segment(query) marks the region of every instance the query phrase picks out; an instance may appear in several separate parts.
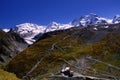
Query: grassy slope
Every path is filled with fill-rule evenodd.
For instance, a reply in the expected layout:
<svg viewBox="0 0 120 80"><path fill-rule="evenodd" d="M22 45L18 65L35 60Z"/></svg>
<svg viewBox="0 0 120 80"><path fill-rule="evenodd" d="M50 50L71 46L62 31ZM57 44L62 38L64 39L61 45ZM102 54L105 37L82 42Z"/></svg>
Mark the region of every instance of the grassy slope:
<svg viewBox="0 0 120 80"><path fill-rule="evenodd" d="M87 46L84 48L80 50L76 53L74 54L78 56L75 57L80 56L82 55L80 54L84 55L86 54L87 56L91 56L95 58L96 59L100 60L106 63L108 63L117 67L120 68L120 35L119 35L115 33L110 33L108 36L99 42L91 45ZM105 72L108 72L109 75L113 75L119 77L120 77L120 69L116 69L112 67L109 67L105 64L101 63L97 63L91 66L93 67L91 68L96 69L97 72L98 70L98 74ZM93 74L94 73L90 73L89 75Z"/></svg>
<svg viewBox="0 0 120 80"><path fill-rule="evenodd" d="M71 35L71 33L74 33L74 31L70 33L68 33L64 32L60 34L50 36L50 37L39 41L28 48L19 55L12 60L8 65L7 68L8 66L7 70L15 73L19 77L21 77L25 75L36 63L38 61L43 57L44 57L44 55L48 54L49 50L51 47L53 43L57 42L57 44L52 52L52 54L46 57L33 72L31 75L32 76L36 76L38 73L40 76L39 80L40 79L41 79L47 75L49 75L45 73L59 72L57 71L61 69L59 68L66 62L59 60L61 58L66 60L69 61L73 60L74 61L82 56L91 56L95 58L111 64L116 66L120 67L119 65L120 61L120 41L120 36L116 36L115 37L116 33L111 33L105 38L99 42L94 44L88 45L84 45L84 41L81 40L89 39L89 37L87 36L83 38L76 36L82 34L82 31L80 34L79 32L76 34L65 39L64 39L68 34ZM101 63L97 63L97 64L92 65L92 68L95 68L96 70L107 71L106 65L105 65ZM111 72L109 73L116 75L116 76L120 76L120 75L119 71L111 68ZM86 69L86 74L92 75L94 73L88 73ZM19 64L19 68L18 66ZM100 71L99 73L101 73ZM115 73L117 74L114 74Z"/></svg>
<svg viewBox="0 0 120 80"><path fill-rule="evenodd" d="M21 80L19 79L13 74L5 71L1 69L0 70L0 80Z"/></svg>
<svg viewBox="0 0 120 80"><path fill-rule="evenodd" d="M30 46L29 48L22 52L20 55L17 56L16 58L13 59L10 63L9 62L8 69L10 71L15 73L18 74L19 77L21 77L25 75L33 67L33 65L35 65L37 61L40 60L44 55L48 54L49 51L48 51L51 47L53 43L55 43L56 41L58 41L58 44L57 45L58 45L58 47L61 47L62 46L63 47L64 46L65 47L64 50L63 50L64 52L61 52L61 50L60 49L56 49L53 51L53 54L47 57L46 59L39 65L39 68L36 69L35 72L36 74L39 73L39 74L42 74L47 72L49 68L48 68L48 65L49 67L53 67L59 64L61 64L56 61L55 63L52 63L53 61L56 60L57 58L66 58L66 59L71 59L72 56L67 55L68 52L70 54L69 52L71 52L71 53L74 52L74 46L78 45L78 44L81 44L81 42L78 40L78 43L76 43L76 42L73 44L72 40L76 39L73 37L68 38L64 41L64 43L63 42L59 42L61 40L67 35L67 33L62 33L57 35L57 36L56 35L51 36L53 37L47 38L47 39L44 39L32 45L32 46ZM49 66L49 64L51 64L51 63L54 64ZM72 43L72 45L70 45ZM73 47L72 45L74 45ZM19 64L19 67L18 67ZM61 44L61 43L63 43ZM69 50L71 50L69 51ZM68 43L69 42L69 43ZM70 43L70 44L69 44ZM48 52L47 52L48 51ZM66 54L66 55L65 54ZM64 56L63 55L64 55Z"/></svg>

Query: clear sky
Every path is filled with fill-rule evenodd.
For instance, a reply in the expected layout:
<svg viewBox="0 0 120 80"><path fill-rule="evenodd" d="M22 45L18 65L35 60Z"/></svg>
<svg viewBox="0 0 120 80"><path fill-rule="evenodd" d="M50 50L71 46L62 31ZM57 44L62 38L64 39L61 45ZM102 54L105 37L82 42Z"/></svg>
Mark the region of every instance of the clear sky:
<svg viewBox="0 0 120 80"><path fill-rule="evenodd" d="M59 23L68 23L73 20L73 19L78 18L83 15L89 14L90 13L94 13L100 16L108 18L113 18L114 15L119 14L120 14L120 0L0 0L0 28L6 28L13 27L18 24L24 23L26 22L35 23L39 25L46 25L53 21L55 21Z"/></svg>

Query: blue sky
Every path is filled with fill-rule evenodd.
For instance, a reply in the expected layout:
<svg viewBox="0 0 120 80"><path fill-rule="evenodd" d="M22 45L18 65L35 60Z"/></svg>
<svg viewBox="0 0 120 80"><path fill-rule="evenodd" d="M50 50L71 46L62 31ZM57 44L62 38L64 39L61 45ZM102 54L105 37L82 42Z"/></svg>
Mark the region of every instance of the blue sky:
<svg viewBox="0 0 120 80"><path fill-rule="evenodd" d="M120 0L0 0L0 28L8 28L13 27L18 24L24 23L26 22L35 23L39 25L46 25L53 21L55 21L59 23L68 23L73 20L73 19L78 18L83 15L89 14L90 13L94 13L100 16L108 18L113 18L114 15L119 14L120 14Z"/></svg>

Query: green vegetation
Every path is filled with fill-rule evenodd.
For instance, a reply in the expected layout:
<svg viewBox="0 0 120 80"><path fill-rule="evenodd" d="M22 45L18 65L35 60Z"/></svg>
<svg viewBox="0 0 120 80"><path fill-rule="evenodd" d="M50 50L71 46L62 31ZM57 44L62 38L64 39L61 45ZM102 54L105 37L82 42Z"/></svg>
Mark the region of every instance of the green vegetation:
<svg viewBox="0 0 120 80"><path fill-rule="evenodd" d="M91 57L93 58L115 66L120 67L120 35L116 33L113 32L108 34L107 36L98 42L92 43L88 45L87 46L87 41L89 41L90 40L92 36L89 36L91 34L92 35L96 34L93 32L88 31L86 35L82 37L80 35L84 34L84 31L87 32L84 30L82 31L76 30L74 31L62 32L58 34L51 35L48 37L44 39L40 40L25 50L20 54L15 57L7 66L7 70L11 72L14 72L17 76L21 78L27 74L35 64L39 61L44 57L45 57L40 63L34 71L28 76L33 77L39 76L38 80L41 80L49 75L51 74L49 73L58 73L58 72L64 64L66 64L65 60L69 62L72 61L81 60L81 58L86 57ZM99 73L95 73L101 77L103 77L104 76L100 74L102 74L105 72L109 73L109 75L113 75L118 77L120 76L120 72L119 70L100 62L90 61L89 60L84 64L86 64L91 67L90 68L84 70L84 74L89 75L93 75L94 73L92 69L94 69ZM87 36L88 33L89 35ZM94 62L95 64L92 63Z"/></svg>
<svg viewBox="0 0 120 80"><path fill-rule="evenodd" d="M99 76L100 76L100 74L105 73L105 72L110 75L120 77L120 68L119 70L120 66L120 35L117 34L116 36L116 33L111 33L109 34L102 40L101 41L94 44L89 45L80 50L76 53L74 55L79 58L81 55L91 56L96 59L102 61L95 64L93 64L90 62L88 63L91 63L92 65L93 70L94 69L97 71ZM87 74L91 75L94 73L90 73L86 72ZM112 65L116 67L114 67L110 66ZM101 75L103 76L104 76L106 75Z"/></svg>

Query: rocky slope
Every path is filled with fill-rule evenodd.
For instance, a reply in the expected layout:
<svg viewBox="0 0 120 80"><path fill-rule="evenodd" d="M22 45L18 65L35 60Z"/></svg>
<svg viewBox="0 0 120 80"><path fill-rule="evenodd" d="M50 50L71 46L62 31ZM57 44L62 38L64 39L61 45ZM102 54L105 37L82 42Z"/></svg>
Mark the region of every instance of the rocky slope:
<svg viewBox="0 0 120 80"><path fill-rule="evenodd" d="M1 29L0 32L0 46L1 44L0 49L0 63L3 62L4 63L8 63L6 62L10 60L8 59L12 59L14 57L26 48L27 48L28 44L25 42L23 38L22 38L11 29L10 31L6 33L7 32L3 32Z"/></svg>

